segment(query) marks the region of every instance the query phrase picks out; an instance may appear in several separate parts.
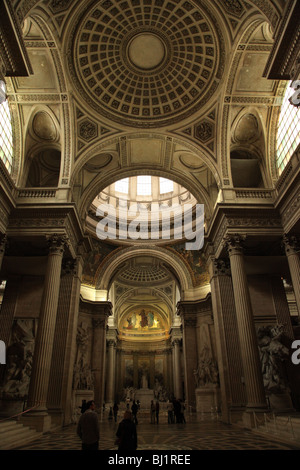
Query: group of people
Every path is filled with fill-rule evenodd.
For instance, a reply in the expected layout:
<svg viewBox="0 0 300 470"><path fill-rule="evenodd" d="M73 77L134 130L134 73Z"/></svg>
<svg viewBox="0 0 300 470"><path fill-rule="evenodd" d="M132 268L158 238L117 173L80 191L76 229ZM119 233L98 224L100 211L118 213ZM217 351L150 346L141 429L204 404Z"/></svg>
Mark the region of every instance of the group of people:
<svg viewBox="0 0 300 470"><path fill-rule="evenodd" d="M95 402L92 400L87 402L83 400L81 408L81 416L77 425L77 433L82 441L82 450L98 450L100 434L99 427L99 418L95 411ZM118 450L137 450L137 433L136 426L138 422L137 416L139 408L139 404L134 400L130 411L128 403L123 419L119 424L117 429L115 445L118 445ZM168 424L178 423L185 423L184 408L184 404L182 400L175 399L167 402ZM155 404L152 399L150 406L151 423L155 423L159 424L159 419L160 405L158 400ZM116 423L119 408L116 402L110 410L110 414L115 416L114 417Z"/></svg>
<svg viewBox="0 0 300 470"><path fill-rule="evenodd" d="M170 399L167 404L168 420L168 424L179 423L186 423L184 412L185 410L185 406L183 401L179 399L174 398L171 402Z"/></svg>
<svg viewBox="0 0 300 470"><path fill-rule="evenodd" d="M95 402L92 400L87 402L84 400L81 407L81 415L77 425L77 434L80 438L82 442L82 450L98 450L99 446L100 433L99 420L97 413L95 411ZM116 434L116 439L115 443L120 451L127 450L131 450L133 451L137 449L137 440L136 423L133 418L133 413L127 409L124 414L124 418L119 424Z"/></svg>

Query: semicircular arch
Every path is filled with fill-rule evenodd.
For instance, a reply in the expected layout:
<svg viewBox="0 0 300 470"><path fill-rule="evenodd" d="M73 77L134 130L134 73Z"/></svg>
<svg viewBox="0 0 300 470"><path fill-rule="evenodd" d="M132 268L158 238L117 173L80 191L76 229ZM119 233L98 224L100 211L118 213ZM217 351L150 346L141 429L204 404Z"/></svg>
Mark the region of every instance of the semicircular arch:
<svg viewBox="0 0 300 470"><path fill-rule="evenodd" d="M104 263L100 265L96 273L95 278L96 289L109 291L111 280L114 274L121 264L128 260L137 256L151 256L157 258L168 266L177 273L179 288L183 297L185 291L193 287L193 280L190 271L182 260L167 249L162 247L142 246L136 246L127 248L112 255Z"/></svg>

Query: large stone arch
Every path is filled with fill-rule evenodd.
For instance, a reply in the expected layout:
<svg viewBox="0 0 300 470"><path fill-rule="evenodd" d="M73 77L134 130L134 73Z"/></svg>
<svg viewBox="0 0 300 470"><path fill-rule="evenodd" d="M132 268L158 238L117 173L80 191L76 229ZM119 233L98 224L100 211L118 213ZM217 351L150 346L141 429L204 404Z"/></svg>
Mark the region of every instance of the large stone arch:
<svg viewBox="0 0 300 470"><path fill-rule="evenodd" d="M195 177L195 170L198 165L189 168L180 163L177 155L174 151L176 145L182 148L182 153L187 153L197 162L199 166L205 166L211 174L216 186L219 187L220 181L218 169L213 159L205 147L191 143L183 137L175 137L161 133L152 133L142 132L140 133L134 133L124 134L120 137L114 137L108 138L94 145L79 158L75 166L72 178L72 188L76 185L80 176L80 171L84 170L84 165L98 155L111 154L111 159L107 165L102 167L100 171L81 193L79 200L77 202L81 219L85 219L86 213L92 202L99 192L109 185L122 178L139 174L149 174L166 177L186 187L194 196L199 201L206 205L208 215L212 212L213 205L209 195L205 189ZM148 162L134 163L126 161L126 147L129 142L138 141L141 139L153 139L161 142L164 148L163 161L159 166L156 161L152 164Z"/></svg>
<svg viewBox="0 0 300 470"><path fill-rule="evenodd" d="M109 291L109 288L111 279L118 268L123 262L138 255L141 256L152 256L158 258L177 273L182 298L184 298L184 293L193 287L193 282L191 274L189 270L183 261L165 248L152 246L137 245L114 253L99 266L95 276L96 281L95 284L96 289Z"/></svg>

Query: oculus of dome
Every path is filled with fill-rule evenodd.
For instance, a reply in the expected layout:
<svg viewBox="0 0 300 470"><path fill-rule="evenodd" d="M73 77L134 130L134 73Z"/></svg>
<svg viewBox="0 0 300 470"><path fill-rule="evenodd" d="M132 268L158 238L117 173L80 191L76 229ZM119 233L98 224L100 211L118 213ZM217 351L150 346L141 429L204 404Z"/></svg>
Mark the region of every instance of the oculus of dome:
<svg viewBox="0 0 300 470"><path fill-rule="evenodd" d="M135 66L139 69L146 70L152 70L160 65L163 61L165 57L165 47L163 43L158 36L150 33L143 33L134 37L130 42L128 46L128 52L127 54L129 59L132 63Z"/></svg>

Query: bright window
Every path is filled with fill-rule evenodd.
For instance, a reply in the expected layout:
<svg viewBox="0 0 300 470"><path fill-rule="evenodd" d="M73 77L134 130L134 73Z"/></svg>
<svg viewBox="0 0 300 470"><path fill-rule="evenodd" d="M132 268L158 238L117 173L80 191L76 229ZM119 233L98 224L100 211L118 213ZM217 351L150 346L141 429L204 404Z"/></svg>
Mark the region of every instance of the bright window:
<svg viewBox="0 0 300 470"><path fill-rule="evenodd" d="M144 175L142 176L137 176L137 195L144 196L149 196L152 194L151 181L151 176L148 176Z"/></svg>
<svg viewBox="0 0 300 470"><path fill-rule="evenodd" d="M9 108L8 102L7 100L0 104L0 158L4 163L8 171L11 172L12 167L13 153L13 140L12 133L11 116Z"/></svg>
<svg viewBox="0 0 300 470"><path fill-rule="evenodd" d="M300 140L300 109L290 103L289 98L295 93L295 89L290 86L292 82L289 82L287 87L282 105L278 124L277 139L277 165L280 175L299 144Z"/></svg>
<svg viewBox="0 0 300 470"><path fill-rule="evenodd" d="M128 194L129 188L129 178L125 178L121 180L120 180L115 183L115 191L122 193Z"/></svg>
<svg viewBox="0 0 300 470"><path fill-rule="evenodd" d="M165 178L160 178L160 194L163 194L168 193L173 191L173 181L169 180Z"/></svg>

